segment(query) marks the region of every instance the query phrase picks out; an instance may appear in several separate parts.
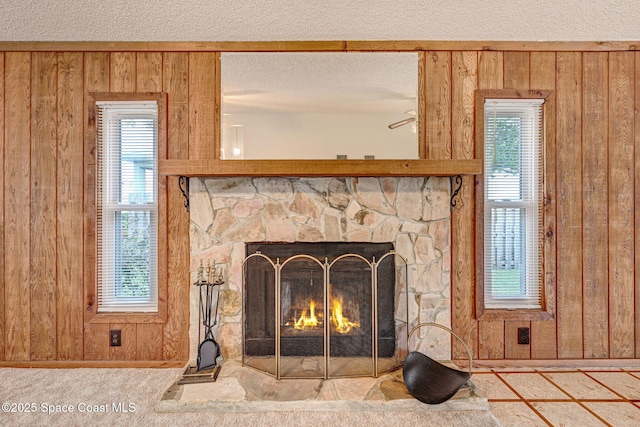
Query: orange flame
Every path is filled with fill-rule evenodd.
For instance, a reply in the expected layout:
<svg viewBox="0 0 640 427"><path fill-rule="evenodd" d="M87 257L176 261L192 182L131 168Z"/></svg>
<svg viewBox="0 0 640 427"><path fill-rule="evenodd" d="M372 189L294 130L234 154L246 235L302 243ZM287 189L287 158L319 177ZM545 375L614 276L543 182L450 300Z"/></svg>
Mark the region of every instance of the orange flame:
<svg viewBox="0 0 640 427"><path fill-rule="evenodd" d="M355 322L349 321L349 319L343 316L343 301L342 297L338 298L333 298L332 296L331 301L331 325L335 328L338 333L347 333L351 331L351 329L360 327L360 322Z"/></svg>
<svg viewBox="0 0 640 427"><path fill-rule="evenodd" d="M307 316L307 309L303 310L300 317L294 324L294 328L298 330L302 330L308 328L318 327L320 324L316 316L315 311L316 302L314 300L310 300L309 305L310 316Z"/></svg>
<svg viewBox="0 0 640 427"><path fill-rule="evenodd" d="M330 304L330 320L332 328L337 332L342 334L350 332L352 329L360 327L360 323L355 321L351 321L343 315L343 298L341 297L337 298L331 297ZM294 323L294 328L298 330L303 330L307 328L316 328L322 325L322 323L316 314L316 302L313 300L309 300L309 309L304 309L299 317Z"/></svg>

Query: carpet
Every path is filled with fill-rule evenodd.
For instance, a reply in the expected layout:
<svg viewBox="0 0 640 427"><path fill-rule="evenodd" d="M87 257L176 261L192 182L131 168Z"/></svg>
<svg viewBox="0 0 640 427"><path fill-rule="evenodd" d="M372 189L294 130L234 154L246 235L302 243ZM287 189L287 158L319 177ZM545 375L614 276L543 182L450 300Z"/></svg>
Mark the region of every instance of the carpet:
<svg viewBox="0 0 640 427"><path fill-rule="evenodd" d="M197 425L273 427L310 425L317 426L325 425L345 427L365 425L369 427L420 426L428 425L447 426L501 426L489 411L385 412L307 412L303 411L246 413L195 412L159 413L154 410L164 393L182 375L183 369L143 369L103 368L52 369L30 368L0 368L0 402L2 409L0 416L0 425L23 426L74 426L95 425L158 426Z"/></svg>

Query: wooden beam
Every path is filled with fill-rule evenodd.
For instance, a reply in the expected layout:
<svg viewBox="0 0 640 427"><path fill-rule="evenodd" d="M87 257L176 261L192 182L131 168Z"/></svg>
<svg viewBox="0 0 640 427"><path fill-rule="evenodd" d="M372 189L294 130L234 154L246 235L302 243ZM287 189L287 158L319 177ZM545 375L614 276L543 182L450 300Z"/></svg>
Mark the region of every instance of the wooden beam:
<svg viewBox="0 0 640 427"><path fill-rule="evenodd" d="M429 40L329 40L327 41L222 41L200 42L120 42L98 41L0 41L0 51L27 52L45 51L90 52L214 52L228 52L335 51L426 51L435 50L458 51L535 51L543 52L552 51L562 52L579 51L640 51L640 40L620 41L451 41Z"/></svg>
<svg viewBox="0 0 640 427"><path fill-rule="evenodd" d="M462 160L289 160L218 160L196 159L185 160L177 159L160 159L159 164L159 175L198 177L267 176L315 176L319 177L340 176L362 177L367 176L439 176L473 175L482 173L482 161L478 159Z"/></svg>

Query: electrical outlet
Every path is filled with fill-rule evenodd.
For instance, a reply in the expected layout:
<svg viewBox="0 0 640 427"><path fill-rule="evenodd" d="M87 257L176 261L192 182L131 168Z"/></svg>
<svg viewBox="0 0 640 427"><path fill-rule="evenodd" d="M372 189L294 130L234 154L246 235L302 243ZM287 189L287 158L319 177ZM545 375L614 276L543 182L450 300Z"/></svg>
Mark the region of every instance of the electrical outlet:
<svg viewBox="0 0 640 427"><path fill-rule="evenodd" d="M110 333L110 346L121 346L121 330L111 330Z"/></svg>
<svg viewBox="0 0 640 427"><path fill-rule="evenodd" d="M526 345L530 344L530 329L527 327L522 327L518 328L518 344L522 344Z"/></svg>

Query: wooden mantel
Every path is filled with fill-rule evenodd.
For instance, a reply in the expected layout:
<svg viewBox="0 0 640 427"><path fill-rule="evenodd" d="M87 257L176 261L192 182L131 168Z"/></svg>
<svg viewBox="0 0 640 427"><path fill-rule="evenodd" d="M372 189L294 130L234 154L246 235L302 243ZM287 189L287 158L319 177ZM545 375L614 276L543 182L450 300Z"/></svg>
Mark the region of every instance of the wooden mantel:
<svg viewBox="0 0 640 427"><path fill-rule="evenodd" d="M473 175L482 174L482 163L481 159L459 160L446 159L442 160L296 160L185 160L172 160L159 160L159 174L167 176L205 177L262 176L330 177L335 176L369 177L374 176L442 176Z"/></svg>

